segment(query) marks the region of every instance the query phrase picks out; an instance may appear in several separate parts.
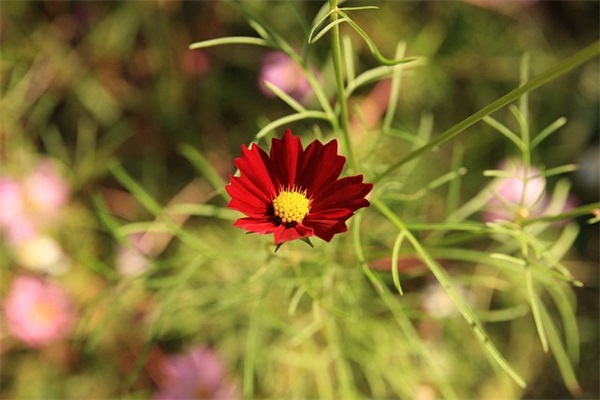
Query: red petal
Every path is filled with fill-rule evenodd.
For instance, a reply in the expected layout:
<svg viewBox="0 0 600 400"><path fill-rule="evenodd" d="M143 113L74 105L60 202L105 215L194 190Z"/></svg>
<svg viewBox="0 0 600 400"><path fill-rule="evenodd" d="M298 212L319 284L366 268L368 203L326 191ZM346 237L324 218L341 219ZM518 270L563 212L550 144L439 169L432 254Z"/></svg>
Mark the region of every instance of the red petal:
<svg viewBox="0 0 600 400"><path fill-rule="evenodd" d="M291 130L288 129L281 140L274 138L271 145L270 155L276 181L278 185L277 190L280 186L287 187L291 187L296 184L296 176L298 165L298 160L303 151L301 142L299 137L293 137Z"/></svg>
<svg viewBox="0 0 600 400"><path fill-rule="evenodd" d="M347 231L347 227L344 222L354 214L348 211L346 216L340 219L319 218L319 216L313 216L310 218L307 217L303 222L303 224L313 229L316 236L328 242L332 239L335 234L340 233Z"/></svg>
<svg viewBox="0 0 600 400"><path fill-rule="evenodd" d="M313 229L302 224L298 224L292 227L287 227L284 225L280 225L274 232L274 238L275 246L285 242L311 236L315 236L314 235Z"/></svg>
<svg viewBox="0 0 600 400"><path fill-rule="evenodd" d="M245 176L239 177L230 177L230 185L226 186L226 189L231 196L239 196L252 197L256 199L256 201L263 203L271 203L272 199L272 195L263 191L256 186L250 179ZM233 193L227 188L234 187L235 194Z"/></svg>
<svg viewBox="0 0 600 400"><path fill-rule="evenodd" d="M362 183L363 179L363 175L359 175L342 178L331 184L313 197L311 205L311 212L315 213L326 210L333 209L342 208L354 211L360 208L369 206L369 202L364 198L372 189L373 185L369 183Z"/></svg>
<svg viewBox="0 0 600 400"><path fill-rule="evenodd" d="M346 160L344 157L337 154L337 140L333 140L324 146L320 141L316 140L307 147L299 161L299 170L296 184L307 189L307 194L309 198L314 195L337 179L341 173Z"/></svg>
<svg viewBox="0 0 600 400"><path fill-rule="evenodd" d="M271 161L266 153L256 145L252 145L251 150L242 145L242 156L236 159L234 163L238 168L242 176L248 179L260 192L265 193L270 199L276 195L276 188L273 180L274 176Z"/></svg>
<svg viewBox="0 0 600 400"><path fill-rule="evenodd" d="M279 227L270 220L266 218L239 218L232 226L240 227L248 231L253 232L260 234L266 234L273 233Z"/></svg>

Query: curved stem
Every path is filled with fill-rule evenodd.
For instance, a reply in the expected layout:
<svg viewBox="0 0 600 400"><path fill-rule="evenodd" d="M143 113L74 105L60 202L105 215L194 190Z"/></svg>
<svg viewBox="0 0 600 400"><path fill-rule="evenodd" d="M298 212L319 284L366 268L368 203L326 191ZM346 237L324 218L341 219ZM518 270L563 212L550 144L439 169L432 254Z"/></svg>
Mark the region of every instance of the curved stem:
<svg viewBox="0 0 600 400"><path fill-rule="evenodd" d="M332 29L332 54L337 90L337 100L339 104L340 115L339 118L340 121L339 128L341 130L349 163L353 170L357 171L357 166L353 154L349 131L349 116L347 104L344 94L344 82L342 66L341 43L340 39L339 24L335 24ZM331 14L332 24L338 20L338 0L330 0Z"/></svg>

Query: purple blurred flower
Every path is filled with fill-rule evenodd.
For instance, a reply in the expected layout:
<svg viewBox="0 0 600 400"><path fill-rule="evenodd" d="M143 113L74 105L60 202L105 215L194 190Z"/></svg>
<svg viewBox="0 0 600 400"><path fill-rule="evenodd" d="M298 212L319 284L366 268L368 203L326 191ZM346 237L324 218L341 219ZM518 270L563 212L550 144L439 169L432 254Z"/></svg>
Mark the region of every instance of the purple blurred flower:
<svg viewBox="0 0 600 400"><path fill-rule="evenodd" d="M226 378L225 364L210 349L197 345L186 354L173 356L164 359L161 368L164 378L159 384L159 392L155 394L154 399L159 400L182 399L220 399L227 400L240 398L238 387Z"/></svg>
<svg viewBox="0 0 600 400"><path fill-rule="evenodd" d="M266 87L264 82L267 81L273 84L296 100L301 101L307 98L312 92L310 85L307 79L306 74L302 67L295 62L290 56L282 52L270 52L263 59L259 80L259 87L266 96L275 97L275 94Z"/></svg>
<svg viewBox="0 0 600 400"><path fill-rule="evenodd" d="M11 334L31 347L40 347L48 343L64 338L69 334L74 323L75 316L70 299L62 287L56 283L22 275L14 280L3 305L8 328Z"/></svg>
<svg viewBox="0 0 600 400"><path fill-rule="evenodd" d="M496 178L490 185L492 197L485 207L483 217L486 222L491 222L499 220L513 220L518 215L522 217L541 215L548 201L546 193L546 179L540 174L540 170L532 166L526 175L525 169L521 161L513 160L508 160L500 164L499 169L505 171L509 176Z"/></svg>

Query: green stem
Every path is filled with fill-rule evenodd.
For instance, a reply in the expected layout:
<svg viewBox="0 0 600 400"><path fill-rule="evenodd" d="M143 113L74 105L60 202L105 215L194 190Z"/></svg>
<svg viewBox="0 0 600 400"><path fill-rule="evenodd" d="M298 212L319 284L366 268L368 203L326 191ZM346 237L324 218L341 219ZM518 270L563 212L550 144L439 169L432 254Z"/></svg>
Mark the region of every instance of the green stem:
<svg viewBox="0 0 600 400"><path fill-rule="evenodd" d="M344 93L344 82L342 66L341 43L340 39L339 24L335 24L332 29L332 54L337 90L337 97L339 105L340 114L339 129L341 130L350 166L357 172L357 166L353 154L349 131L349 116L347 104ZM330 0L331 14L332 23L338 20L338 0Z"/></svg>

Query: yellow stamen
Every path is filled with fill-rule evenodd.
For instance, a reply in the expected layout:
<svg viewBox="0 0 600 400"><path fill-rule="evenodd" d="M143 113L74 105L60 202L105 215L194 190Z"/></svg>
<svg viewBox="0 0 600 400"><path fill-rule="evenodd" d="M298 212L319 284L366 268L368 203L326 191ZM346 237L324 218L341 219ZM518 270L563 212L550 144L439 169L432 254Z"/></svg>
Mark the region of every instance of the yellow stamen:
<svg viewBox="0 0 600 400"><path fill-rule="evenodd" d="M274 215L284 224L301 223L310 210L310 201L306 196L306 191L301 191L295 187L281 190L277 197L273 200Z"/></svg>

